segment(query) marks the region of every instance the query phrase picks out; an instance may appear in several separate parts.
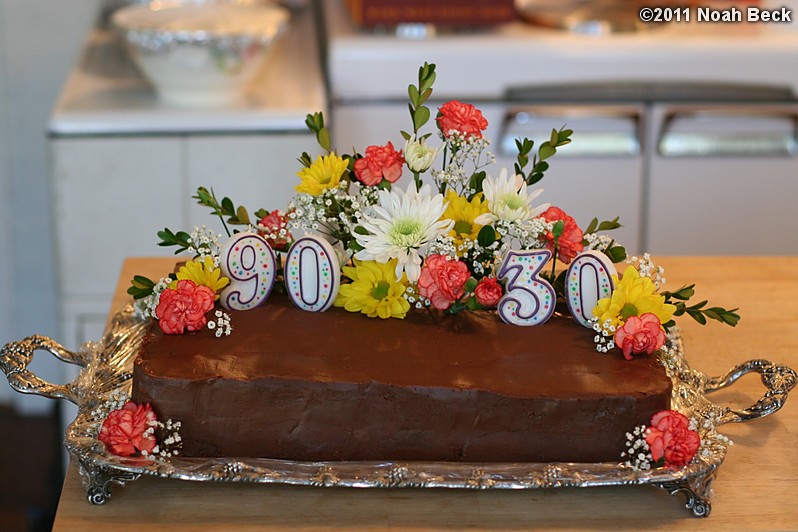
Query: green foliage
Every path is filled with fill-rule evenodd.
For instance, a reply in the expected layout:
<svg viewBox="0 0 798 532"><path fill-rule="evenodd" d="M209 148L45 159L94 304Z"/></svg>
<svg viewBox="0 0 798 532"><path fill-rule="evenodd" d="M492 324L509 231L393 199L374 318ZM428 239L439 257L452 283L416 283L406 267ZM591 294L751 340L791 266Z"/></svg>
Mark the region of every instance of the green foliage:
<svg viewBox="0 0 798 532"><path fill-rule="evenodd" d="M425 62L423 66L419 68L418 79L418 85L408 85L408 92L409 102L408 106L413 126L413 134L417 135L419 130L429 121L431 114L430 109L424 105L432 93L432 87L436 78L435 68L435 64L429 64ZM411 135L403 130L401 133L405 140L410 139Z"/></svg>
<svg viewBox="0 0 798 532"><path fill-rule="evenodd" d="M496 232L492 226L487 225L482 227L477 236L477 241L481 247L486 248L490 246L495 242L497 237Z"/></svg>
<svg viewBox="0 0 798 532"><path fill-rule="evenodd" d="M469 181L469 189L475 191L469 197L469 202L473 197L473 196L483 191L483 183L487 175L485 171L478 171L473 173Z"/></svg>
<svg viewBox="0 0 798 532"><path fill-rule="evenodd" d="M548 140L540 144L537 154L532 156L532 167L529 173L525 173L525 168L529 163L529 157L534 147L534 142L527 138L520 139L516 139L516 147L518 151L517 161L514 165L515 173L524 176L527 185L532 185L538 182L542 179L544 174L549 168L549 163L545 161L553 156L557 153L557 148L561 147L570 143L573 130L563 128L559 130L553 129Z"/></svg>
<svg viewBox="0 0 798 532"><path fill-rule="evenodd" d="M306 117L305 123L309 130L315 133L318 144L326 151L329 153L331 150L331 143L329 131L327 129L324 124L323 112L315 112L317 113L308 114ZM303 157L307 154L303 153ZM300 162L304 161L300 158Z"/></svg>
<svg viewBox="0 0 798 532"><path fill-rule="evenodd" d="M707 319L711 319L730 326L736 326L740 319L740 315L737 312L738 308L728 309L716 306L706 308L708 301L706 300L688 306L688 301L695 293L694 284L683 286L683 287L673 292L669 291L662 292L666 302L676 306L676 310L673 315L678 316L686 314L702 325L707 324ZM675 322L671 321L665 326L671 326Z"/></svg>
<svg viewBox="0 0 798 532"><path fill-rule="evenodd" d="M614 219L606 221L601 221L597 218L593 218L584 232L585 235L592 234L602 231L610 231L622 227L619 221L619 217L615 217ZM617 263L625 261L627 257L627 253L624 246L617 244L613 239L603 252L613 263ZM587 240L583 240L583 244L587 245Z"/></svg>
<svg viewBox="0 0 798 532"><path fill-rule="evenodd" d="M136 300L144 298L149 296L153 293L153 289L156 283L150 279L146 277L138 275L135 275L131 281L131 286L127 289L127 293L132 296Z"/></svg>
<svg viewBox="0 0 798 532"><path fill-rule="evenodd" d="M191 246L190 240L190 236L187 232L181 231L175 232L165 227L162 231L158 231L156 235L160 238L159 246L164 247L176 246L178 249L174 252L177 254L184 252Z"/></svg>
<svg viewBox="0 0 798 532"><path fill-rule="evenodd" d="M196 200L199 205L210 208L216 216L220 218L229 237L231 233L226 224L235 225L251 225L253 222L246 208L240 205L236 206L230 198L225 197L218 201L213 191L203 187L198 187L197 194L191 198ZM265 212L265 209L259 209L258 212Z"/></svg>

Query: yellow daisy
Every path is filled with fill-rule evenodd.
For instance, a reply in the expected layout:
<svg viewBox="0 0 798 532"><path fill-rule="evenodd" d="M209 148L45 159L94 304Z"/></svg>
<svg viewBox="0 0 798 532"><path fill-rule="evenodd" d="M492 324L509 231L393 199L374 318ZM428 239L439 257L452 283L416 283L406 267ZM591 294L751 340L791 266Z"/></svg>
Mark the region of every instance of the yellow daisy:
<svg viewBox="0 0 798 532"><path fill-rule="evenodd" d="M217 300L219 297L219 292L229 284L229 279L221 275L221 269L214 266L213 259L206 256L202 262L197 259L189 261L179 269L176 275L178 280L191 280L197 285L203 285L209 287L216 295ZM175 288L178 281L174 281L170 284L170 288Z"/></svg>
<svg viewBox="0 0 798 532"><path fill-rule="evenodd" d="M334 153L330 153L329 155L319 156L313 164L309 167L305 167L297 174L302 182L294 188L297 192L317 196L321 194L326 190L337 187L343 174L346 170L348 165L347 161Z"/></svg>
<svg viewBox="0 0 798 532"><path fill-rule="evenodd" d="M636 269L628 265L620 281L614 275L615 288L611 296L599 300L592 314L599 319L599 323L604 324L608 319L613 327L622 326L630 316L639 316L646 313L651 313L657 316L661 324L668 323L676 309L675 305L665 303L665 297L658 294L657 289L652 280L647 277L641 277Z"/></svg>
<svg viewBox="0 0 798 532"><path fill-rule="evenodd" d="M370 317L378 317L384 319L393 317L403 319L410 308L410 304L403 296L407 287L403 279L398 281L395 273L396 267L395 259L382 264L375 261L361 261L355 260L354 266L346 266L342 268L343 273L354 282L342 285L334 304L338 307L342 307L351 312L360 312Z"/></svg>
<svg viewBox="0 0 798 532"><path fill-rule="evenodd" d="M442 218L449 219L454 221L454 225L448 234L454 238L456 248L463 244L465 238L475 241L483 225L475 223L475 219L479 216L489 212L488 205L486 201L482 198L482 194L477 194L470 202L466 198L457 194L455 191L451 189L447 191L445 198L448 204Z"/></svg>

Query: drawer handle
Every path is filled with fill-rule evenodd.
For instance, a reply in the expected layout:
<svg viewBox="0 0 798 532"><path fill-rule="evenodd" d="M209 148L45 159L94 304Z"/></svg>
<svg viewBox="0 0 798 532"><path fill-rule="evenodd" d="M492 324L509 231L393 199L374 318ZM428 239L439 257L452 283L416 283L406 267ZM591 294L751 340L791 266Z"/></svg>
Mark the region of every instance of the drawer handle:
<svg viewBox="0 0 798 532"><path fill-rule="evenodd" d="M743 111L731 109L694 110L670 112L664 121L658 144L658 153L665 157L703 157L726 156L761 157L781 157L795 155L798 150L798 112L793 109L788 109L765 111ZM768 126L751 130L744 128L728 128L723 122L729 118L743 118L750 123L755 120L769 121ZM698 127L689 127L690 120L695 120ZM676 128L685 121L689 122L681 128Z"/></svg>

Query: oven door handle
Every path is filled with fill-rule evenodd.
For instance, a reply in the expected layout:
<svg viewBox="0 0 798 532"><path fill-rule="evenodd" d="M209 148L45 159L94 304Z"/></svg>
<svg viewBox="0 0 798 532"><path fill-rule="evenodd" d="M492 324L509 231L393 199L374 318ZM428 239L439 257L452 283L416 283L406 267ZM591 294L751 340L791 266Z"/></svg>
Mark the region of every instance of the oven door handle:
<svg viewBox="0 0 798 532"><path fill-rule="evenodd" d="M563 126L574 130L573 142L557 150L559 157L621 157L638 156L641 151L642 120L645 113L644 105L599 105L568 104L564 105L512 105L505 113L499 134L499 151L502 155L513 157L517 154L516 140L525 137L537 142L541 139L549 139L552 128L557 129Z"/></svg>
<svg viewBox="0 0 798 532"><path fill-rule="evenodd" d="M775 104L744 104L669 106L665 108L657 143L657 152L664 157L709 157L728 156L751 157L776 157L795 156L798 151L798 104L793 103Z"/></svg>

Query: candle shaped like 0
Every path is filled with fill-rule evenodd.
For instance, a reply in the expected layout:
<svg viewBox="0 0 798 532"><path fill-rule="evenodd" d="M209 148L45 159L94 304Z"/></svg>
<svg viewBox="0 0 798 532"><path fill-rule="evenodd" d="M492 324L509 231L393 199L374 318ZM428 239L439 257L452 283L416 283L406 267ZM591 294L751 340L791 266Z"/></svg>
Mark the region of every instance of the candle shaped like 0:
<svg viewBox="0 0 798 532"><path fill-rule="evenodd" d="M553 316L556 300L556 294L554 288L546 281L537 275L552 256L549 250L535 250L517 251L513 250L509 252L503 261L497 277L501 280L507 280L506 291L498 303L498 313L502 320L510 324L525 326L539 325L544 323Z"/></svg>
<svg viewBox="0 0 798 532"><path fill-rule="evenodd" d="M566 299L569 310L574 319L585 327L592 328L593 310L600 299L610 297L614 289L612 275L617 275L616 268L603 253L592 250L580 253L571 263L566 274Z"/></svg>
<svg viewBox="0 0 798 532"><path fill-rule="evenodd" d="M325 240L309 236L297 240L289 249L284 268L285 284L288 294L294 305L305 311L318 312L324 311L330 308L334 302L340 286L340 268L338 259L331 245Z"/></svg>
<svg viewBox="0 0 798 532"><path fill-rule="evenodd" d="M221 262L220 266L224 275L230 279L230 283L221 294L220 303L226 310L248 310L263 304L269 296L273 287L276 277L276 260L274 252L266 240L259 235L251 233L238 233L229 239L222 248L220 252Z"/></svg>

